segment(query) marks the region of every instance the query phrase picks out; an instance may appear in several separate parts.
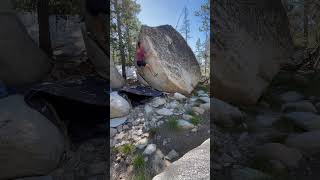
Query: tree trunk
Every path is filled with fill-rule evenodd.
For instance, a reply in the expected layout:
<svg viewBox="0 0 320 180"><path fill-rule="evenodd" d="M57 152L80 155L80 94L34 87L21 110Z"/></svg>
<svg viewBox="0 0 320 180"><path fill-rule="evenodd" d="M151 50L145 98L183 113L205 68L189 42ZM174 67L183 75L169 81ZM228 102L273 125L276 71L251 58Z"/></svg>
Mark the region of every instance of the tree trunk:
<svg viewBox="0 0 320 180"><path fill-rule="evenodd" d="M120 18L121 18L117 0L115 0L114 3L117 19L117 29L119 40L119 48L120 54L122 65L122 75L125 80L126 78L126 69L125 69L126 67L124 47L122 37L121 23Z"/></svg>
<svg viewBox="0 0 320 180"><path fill-rule="evenodd" d="M303 21L304 25L304 45L306 49L308 46L308 22L309 24L308 19L308 11L309 7L308 9L309 4L308 0L304 0L304 23Z"/></svg>
<svg viewBox="0 0 320 180"><path fill-rule="evenodd" d="M49 0L38 0L37 7L38 16L39 32L39 44L41 49L42 49L50 56L52 55L51 42L50 34L49 15Z"/></svg>

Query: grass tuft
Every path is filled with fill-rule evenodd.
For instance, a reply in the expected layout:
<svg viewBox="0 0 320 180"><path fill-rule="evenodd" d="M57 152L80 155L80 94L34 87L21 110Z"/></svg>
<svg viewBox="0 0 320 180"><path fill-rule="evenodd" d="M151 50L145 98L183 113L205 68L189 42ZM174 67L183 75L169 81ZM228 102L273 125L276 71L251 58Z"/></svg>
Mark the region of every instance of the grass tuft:
<svg viewBox="0 0 320 180"><path fill-rule="evenodd" d="M201 118L199 116L195 115L196 116L192 116L191 120L190 118L190 123L191 123L196 126L201 122Z"/></svg>
<svg viewBox="0 0 320 180"><path fill-rule="evenodd" d="M149 134L150 136L154 136L156 134L157 130L158 129L153 127L149 129Z"/></svg>
<svg viewBox="0 0 320 180"><path fill-rule="evenodd" d="M169 118L167 122L168 125L171 130L179 130L180 129L178 124L178 120L177 117L173 116L169 117Z"/></svg>
<svg viewBox="0 0 320 180"><path fill-rule="evenodd" d="M119 147L118 146L118 151L121 153L125 155L132 154L135 150L135 149L134 145L130 144L125 144L123 145Z"/></svg>
<svg viewBox="0 0 320 180"><path fill-rule="evenodd" d="M132 164L134 169L136 170L140 170L144 168L145 166L144 156L140 154L138 154L134 156L132 160Z"/></svg>

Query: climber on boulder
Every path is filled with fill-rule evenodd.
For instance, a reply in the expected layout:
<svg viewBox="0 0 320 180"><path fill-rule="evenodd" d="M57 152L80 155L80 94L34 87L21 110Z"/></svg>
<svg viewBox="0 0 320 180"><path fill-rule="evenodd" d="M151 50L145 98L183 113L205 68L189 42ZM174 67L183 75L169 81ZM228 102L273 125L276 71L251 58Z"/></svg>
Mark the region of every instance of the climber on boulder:
<svg viewBox="0 0 320 180"><path fill-rule="evenodd" d="M142 43L140 42L137 43L136 55L136 59L138 67L147 67L149 70L153 75L153 76L157 76L158 74L154 72L151 66L145 62L145 57L147 57L151 55L145 52L147 51L145 51Z"/></svg>

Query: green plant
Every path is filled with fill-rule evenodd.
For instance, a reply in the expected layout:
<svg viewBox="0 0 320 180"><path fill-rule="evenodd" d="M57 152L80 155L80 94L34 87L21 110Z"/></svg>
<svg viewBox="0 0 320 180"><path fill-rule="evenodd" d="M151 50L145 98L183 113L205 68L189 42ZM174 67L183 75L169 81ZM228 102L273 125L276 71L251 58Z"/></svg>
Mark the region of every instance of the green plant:
<svg viewBox="0 0 320 180"><path fill-rule="evenodd" d="M143 155L139 154L138 154L134 156L132 160L132 164L134 169L136 170L140 170L144 168L145 167L145 163Z"/></svg>
<svg viewBox="0 0 320 180"><path fill-rule="evenodd" d="M117 149L114 145L111 149L111 150L113 153L117 153L118 151L118 147Z"/></svg>
<svg viewBox="0 0 320 180"><path fill-rule="evenodd" d="M133 176L132 180L148 180L152 179L152 178L144 168L143 170L136 172L137 173Z"/></svg>
<svg viewBox="0 0 320 180"><path fill-rule="evenodd" d="M130 144L125 144L123 145L119 147L118 146L118 151L121 153L126 155L131 154L133 153L135 149L134 145Z"/></svg>
<svg viewBox="0 0 320 180"><path fill-rule="evenodd" d="M197 125L200 123L201 119L199 116L195 115L196 116L192 116L191 120L190 118L190 123L191 123L196 126Z"/></svg>
<svg viewBox="0 0 320 180"><path fill-rule="evenodd" d="M191 109L190 109L186 111L186 114L193 116L197 116L195 112Z"/></svg>
<svg viewBox="0 0 320 180"><path fill-rule="evenodd" d="M179 127L177 118L178 117L173 116L169 117L169 118L167 122L168 125L171 130L179 130Z"/></svg>
<svg viewBox="0 0 320 180"><path fill-rule="evenodd" d="M157 130L157 129L153 127L154 128L150 128L149 130L149 134L152 136L156 134Z"/></svg>

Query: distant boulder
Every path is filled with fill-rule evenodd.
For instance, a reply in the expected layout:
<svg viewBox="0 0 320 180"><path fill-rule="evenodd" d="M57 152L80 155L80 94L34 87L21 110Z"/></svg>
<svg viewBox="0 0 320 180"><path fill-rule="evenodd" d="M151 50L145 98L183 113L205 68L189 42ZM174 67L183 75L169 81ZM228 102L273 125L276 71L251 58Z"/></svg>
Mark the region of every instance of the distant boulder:
<svg viewBox="0 0 320 180"><path fill-rule="evenodd" d="M146 63L150 64L156 73L158 73L158 76L154 77L147 68L144 68L142 77L149 85L158 90L168 92L178 92L182 94L190 94L198 83L201 75L200 71L200 67L191 49L183 38L172 26L168 25L161 25L163 26L154 27L142 26L141 29L139 39L144 45L146 51L151 53L150 57L146 58Z"/></svg>

